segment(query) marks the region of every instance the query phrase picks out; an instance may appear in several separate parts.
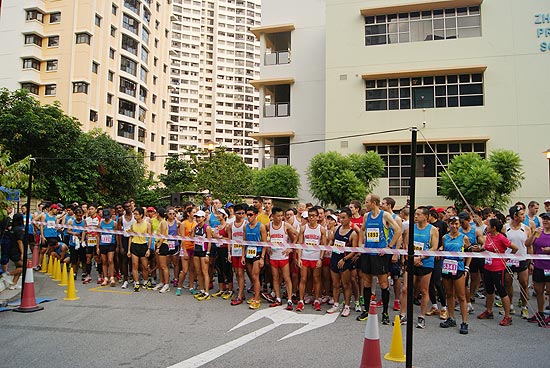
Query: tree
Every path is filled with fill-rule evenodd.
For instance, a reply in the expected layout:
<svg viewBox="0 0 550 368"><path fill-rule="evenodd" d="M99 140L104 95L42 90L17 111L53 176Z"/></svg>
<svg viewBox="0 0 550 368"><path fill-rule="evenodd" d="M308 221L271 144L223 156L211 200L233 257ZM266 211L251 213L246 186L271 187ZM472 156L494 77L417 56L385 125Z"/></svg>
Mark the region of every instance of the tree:
<svg viewBox="0 0 550 368"><path fill-rule="evenodd" d="M365 197L368 190L370 190L376 181L383 172L384 164L380 157L374 152L362 155L356 155L344 156L336 152L318 153L313 157L307 170L307 175L312 195L324 205L334 204L339 208L347 205L351 200ZM368 165L374 166L370 169Z"/></svg>
<svg viewBox="0 0 550 368"><path fill-rule="evenodd" d="M207 158L201 158L196 155L192 164L192 168L196 168L195 189L200 190L209 189L213 196L220 198L223 201L230 201L235 202L241 200L239 195L245 194L249 192L252 181L252 170L243 161L241 157L234 153L230 152L226 152L224 148L218 148L212 155L211 159Z"/></svg>
<svg viewBox="0 0 550 368"><path fill-rule="evenodd" d="M166 192L167 194L175 192L179 192L189 190L193 187L193 183L197 172L193 170L189 161L184 159L180 159L178 155L173 155L166 160L164 167L166 171L166 174L160 174L159 178L166 188Z"/></svg>
<svg viewBox="0 0 550 368"><path fill-rule="evenodd" d="M152 206L156 207L158 206L165 207L170 204L170 200L165 188L158 187L159 182L154 180L154 174L151 172L149 172L149 176L141 182L137 192L134 197L136 204L140 206Z"/></svg>
<svg viewBox="0 0 550 368"><path fill-rule="evenodd" d="M502 179L496 186L492 202L492 206L496 208L503 208L509 205L511 201L511 194L520 188L525 177L522 167L521 158L517 153L509 150L495 150L490 153L489 160L492 167L501 175Z"/></svg>
<svg viewBox="0 0 550 368"><path fill-rule="evenodd" d="M1 146L0 147L0 187L12 190L18 190L21 192L28 188L28 173L30 161L29 156L19 161L11 163L10 153ZM3 220L7 215L7 207L11 204L7 199L7 193L0 189L0 220Z"/></svg>
<svg viewBox="0 0 550 368"><path fill-rule="evenodd" d="M289 165L273 165L269 167L259 170L255 172L252 184L252 192L256 195L263 196L284 197L293 198L297 197L300 184L300 178L295 168Z"/></svg>

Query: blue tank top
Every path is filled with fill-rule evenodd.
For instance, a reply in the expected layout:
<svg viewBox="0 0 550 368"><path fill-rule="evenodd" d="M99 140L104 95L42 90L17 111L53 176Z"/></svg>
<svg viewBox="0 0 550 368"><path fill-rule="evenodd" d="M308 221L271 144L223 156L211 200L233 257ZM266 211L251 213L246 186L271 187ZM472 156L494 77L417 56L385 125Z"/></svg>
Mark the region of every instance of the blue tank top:
<svg viewBox="0 0 550 368"><path fill-rule="evenodd" d="M261 223L257 222L256 226L254 228L250 228L250 224L248 223L246 224L245 229L246 241L253 241L260 242L261 240L261 235L260 231ZM255 248L256 251L255 256L259 256L261 254L262 248L261 246L247 246L247 255L248 253L248 248Z"/></svg>
<svg viewBox="0 0 550 368"><path fill-rule="evenodd" d="M217 227L221 224L217 217L216 217L214 213L211 213L209 217L209 223L211 228L213 228Z"/></svg>
<svg viewBox="0 0 550 368"><path fill-rule="evenodd" d="M476 229L473 227L471 227L469 232L465 232L465 230L461 227L460 226L459 231L462 235L463 234L468 237L471 246L476 245L477 243Z"/></svg>
<svg viewBox="0 0 550 368"><path fill-rule="evenodd" d="M430 242L431 239L430 234L432 226L433 225L429 224L422 230L418 228L417 224L414 224L414 244L415 250L430 250L431 247ZM422 260L422 266L428 268L434 268L434 256L430 257L427 257Z"/></svg>
<svg viewBox="0 0 550 368"><path fill-rule="evenodd" d="M59 255L61 256L62 252L62 248L64 244L65 245L63 242L59 242L57 247L55 248L55 252ZM65 257L69 257L70 255L70 249L68 248L65 254Z"/></svg>
<svg viewBox="0 0 550 368"><path fill-rule="evenodd" d="M383 248L387 247L388 242L386 236L384 224L383 219L384 211L381 210L379 214L376 218L372 218L371 213L369 212L365 221L365 248Z"/></svg>
<svg viewBox="0 0 550 368"><path fill-rule="evenodd" d="M445 234L443 238L444 244L444 251L457 252L464 252L464 238L467 236L464 234L459 234L454 240L449 234ZM444 257L445 259L454 260L458 262L458 271L464 271L464 258L460 257Z"/></svg>
<svg viewBox="0 0 550 368"><path fill-rule="evenodd" d="M353 234L353 229L350 229L345 235L341 235L339 232L342 226L340 224L336 230L334 236L334 246L341 247L350 247L350 239L352 232ZM332 253L335 257L338 257L343 256L348 253L346 253L342 251L339 251L333 250Z"/></svg>
<svg viewBox="0 0 550 368"><path fill-rule="evenodd" d="M72 226L84 227L85 225L84 219L83 219L79 222L74 219L72 224L74 225ZM75 247L76 245L73 240L73 239L72 235L69 239L69 246L71 247ZM73 232L79 235L82 234L83 230L81 229L72 229L72 233Z"/></svg>
<svg viewBox="0 0 550 368"><path fill-rule="evenodd" d="M106 233L101 233L100 236L100 246L108 246L114 244L115 244L115 236L114 234ZM112 219L109 224L108 222L107 224L104 220L102 220L99 227L102 229L109 230L114 230L115 228L115 223Z"/></svg>
<svg viewBox="0 0 550 368"><path fill-rule="evenodd" d="M56 224L56 217L57 216L46 213L45 215L45 219L46 225L43 232L44 237L48 238L52 238L57 237L57 230L55 226Z"/></svg>
<svg viewBox="0 0 550 368"><path fill-rule="evenodd" d="M34 235L34 227L32 223L33 216L31 212L29 215L30 216L29 219L30 222L28 232L29 235ZM26 223L26 215L24 215L25 225Z"/></svg>
<svg viewBox="0 0 550 368"><path fill-rule="evenodd" d="M535 225L537 228L541 226L540 221L538 216L535 216L534 220ZM530 220L528 216L526 215L523 223L527 226L529 226Z"/></svg>

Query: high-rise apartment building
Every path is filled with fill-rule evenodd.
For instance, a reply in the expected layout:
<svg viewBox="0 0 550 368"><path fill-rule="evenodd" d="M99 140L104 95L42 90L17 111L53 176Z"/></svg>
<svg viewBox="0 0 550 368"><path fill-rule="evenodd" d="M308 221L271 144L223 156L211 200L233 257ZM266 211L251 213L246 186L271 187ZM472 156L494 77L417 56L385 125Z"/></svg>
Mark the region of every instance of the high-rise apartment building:
<svg viewBox="0 0 550 368"><path fill-rule="evenodd" d="M0 26L3 44L0 54L0 86L12 90L25 88L43 104L51 104L58 100L65 113L78 119L84 132L98 128L106 132L118 142L143 154L149 169L157 173L162 171L168 144L167 140L169 59L171 0L4 0L2 4Z"/></svg>
<svg viewBox="0 0 550 368"><path fill-rule="evenodd" d="M169 154L183 153L187 150L204 149L212 142L218 147L222 146L242 156L246 164L252 167L258 167L258 147L256 141L248 135L258 131L259 117L259 94L248 82L259 75L260 44L249 30L260 23L261 15L261 0L173 0L172 33L170 56L170 82L169 93L170 99L168 149Z"/></svg>

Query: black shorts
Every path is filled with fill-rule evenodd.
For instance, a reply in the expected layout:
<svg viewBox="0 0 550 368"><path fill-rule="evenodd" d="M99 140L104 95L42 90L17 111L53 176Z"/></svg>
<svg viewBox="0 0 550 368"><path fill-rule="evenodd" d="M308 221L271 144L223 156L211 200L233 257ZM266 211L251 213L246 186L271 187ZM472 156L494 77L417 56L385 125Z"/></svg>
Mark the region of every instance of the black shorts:
<svg viewBox="0 0 550 368"><path fill-rule="evenodd" d="M194 250L194 252L193 256L196 257L202 258L206 257L206 253L208 252L204 251L200 251Z"/></svg>
<svg viewBox="0 0 550 368"><path fill-rule="evenodd" d="M484 272L485 259L483 258L472 258L469 267L470 267L470 271L471 275L473 273Z"/></svg>
<svg viewBox="0 0 550 368"><path fill-rule="evenodd" d="M21 254L17 248L12 247L5 252L4 253L4 248L2 251L2 255L0 263L1 265L5 265L9 263L9 259L10 260L15 263L17 263L21 261Z"/></svg>
<svg viewBox="0 0 550 368"><path fill-rule="evenodd" d="M416 276L425 276L430 274L433 272L433 268L424 267L420 267L414 266L413 269L413 275Z"/></svg>
<svg viewBox="0 0 550 368"><path fill-rule="evenodd" d="M395 280L402 276L402 269L400 261L398 259L398 262L394 263L390 261L390 267L389 265L390 270L390 274L393 279Z"/></svg>
<svg viewBox="0 0 550 368"><path fill-rule="evenodd" d="M164 243L160 246L159 251L159 255L164 256L170 256L175 255L179 253L179 246L176 244L174 249L170 250L168 246L168 244Z"/></svg>
<svg viewBox="0 0 550 368"><path fill-rule="evenodd" d="M484 275L484 281L485 289L486 293L490 295L494 294L496 288L497 293L501 298L507 296L507 294L504 285L504 271L491 271L485 270Z"/></svg>
<svg viewBox="0 0 550 368"><path fill-rule="evenodd" d="M98 254L96 252L96 247L94 246L86 246L85 249L86 255L94 255Z"/></svg>
<svg viewBox="0 0 550 368"><path fill-rule="evenodd" d="M344 266L341 268L338 267L337 263L347 255L343 254L337 254L333 252L330 259L330 270L335 273L341 273L345 271L351 271L352 269L352 263L351 259L347 260L344 260Z"/></svg>
<svg viewBox="0 0 550 368"><path fill-rule="evenodd" d="M544 274L544 270L539 268L534 268L532 278L534 283L550 283L550 274L549 276L545 276Z"/></svg>
<svg viewBox="0 0 550 368"><path fill-rule="evenodd" d="M115 252L116 250L116 244L111 244L107 245L100 245L99 250L100 248L100 254L106 254L111 252Z"/></svg>
<svg viewBox="0 0 550 368"><path fill-rule="evenodd" d="M145 257L148 249L148 244L146 243L141 243L143 244L137 243L132 243L130 247L130 251L132 255L134 255L138 257Z"/></svg>
<svg viewBox="0 0 550 368"><path fill-rule="evenodd" d="M78 263L81 258L81 254L83 254L83 249L82 247L77 250L73 247L69 246L70 252L70 260L71 264L75 264Z"/></svg>
<svg viewBox="0 0 550 368"><path fill-rule="evenodd" d="M125 253L123 254L127 254L128 250L129 242L129 237L122 236L121 239L121 243L122 251Z"/></svg>
<svg viewBox="0 0 550 368"><path fill-rule="evenodd" d="M361 264L361 271L366 274L371 275L382 275L390 273L390 267L391 259L392 255L377 255L361 254L360 260Z"/></svg>
<svg viewBox="0 0 550 368"><path fill-rule="evenodd" d="M260 260L261 258L261 256L255 256L257 257L249 258L245 258L247 264L253 264L255 262Z"/></svg>
<svg viewBox="0 0 550 368"><path fill-rule="evenodd" d="M450 274L442 273L442 278L445 279L457 280L461 278L465 273L465 271L457 270L457 274L455 275Z"/></svg>
<svg viewBox="0 0 550 368"><path fill-rule="evenodd" d="M524 260L519 262L519 266L510 266L511 271L515 273L519 273L524 271L528 268L529 262L530 261Z"/></svg>

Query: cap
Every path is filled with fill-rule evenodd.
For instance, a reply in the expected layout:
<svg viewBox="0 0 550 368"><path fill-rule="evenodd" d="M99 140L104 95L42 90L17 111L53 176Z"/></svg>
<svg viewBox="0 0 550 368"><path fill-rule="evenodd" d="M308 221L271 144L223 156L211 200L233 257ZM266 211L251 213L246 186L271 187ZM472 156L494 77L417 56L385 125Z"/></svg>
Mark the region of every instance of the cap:
<svg viewBox="0 0 550 368"><path fill-rule="evenodd" d="M50 207L50 209L60 209L60 207L56 204L52 204Z"/></svg>
<svg viewBox="0 0 550 368"><path fill-rule="evenodd" d="M226 209L232 207L234 207L234 204L232 202L228 202L225 206Z"/></svg>
<svg viewBox="0 0 550 368"><path fill-rule="evenodd" d="M439 213L444 213L445 211L445 209L441 207L440 207L436 209L436 212Z"/></svg>
<svg viewBox="0 0 550 368"><path fill-rule="evenodd" d="M509 212L510 217L512 218L518 214L519 212L523 210L523 207L519 205L515 205L515 206L510 207Z"/></svg>
<svg viewBox="0 0 550 368"><path fill-rule="evenodd" d="M309 218L307 217L309 216L307 211L303 211L305 212L302 212L301 217L305 219Z"/></svg>
<svg viewBox="0 0 550 368"><path fill-rule="evenodd" d="M151 206L149 207L147 207L146 211L149 212L156 212L155 208Z"/></svg>
<svg viewBox="0 0 550 368"><path fill-rule="evenodd" d="M65 208L64 207L64 205L60 203L57 203L57 206L61 209Z"/></svg>
<svg viewBox="0 0 550 368"><path fill-rule="evenodd" d="M205 198L207 198L213 196L209 193L207 193L202 196Z"/></svg>
<svg viewBox="0 0 550 368"><path fill-rule="evenodd" d="M538 216L542 218L546 218L550 219L550 212L544 212L546 213L542 213Z"/></svg>
<svg viewBox="0 0 550 368"><path fill-rule="evenodd" d="M337 216L333 214L329 214L327 217L332 219L337 222L338 222L338 220Z"/></svg>
<svg viewBox="0 0 550 368"><path fill-rule="evenodd" d="M458 214L459 219L461 220L465 220L470 218L470 216L467 212L463 211Z"/></svg>
<svg viewBox="0 0 550 368"><path fill-rule="evenodd" d="M546 203L550 203L550 199L547 199L543 202Z"/></svg>
<svg viewBox="0 0 550 368"><path fill-rule="evenodd" d="M206 215L206 213L204 211L200 210L196 212L194 216L195 217L205 217Z"/></svg>
<svg viewBox="0 0 550 368"><path fill-rule="evenodd" d="M217 212L222 214L226 217L228 217L228 215L226 211L224 209L220 208L221 209L216 210Z"/></svg>

